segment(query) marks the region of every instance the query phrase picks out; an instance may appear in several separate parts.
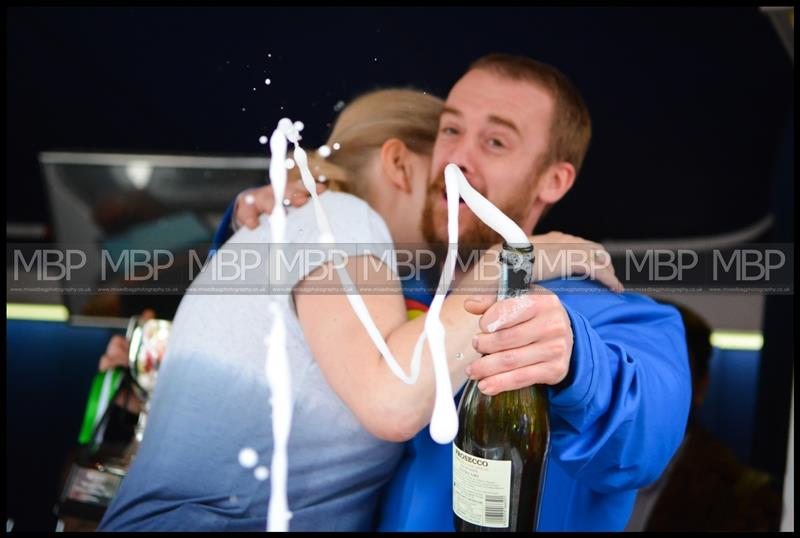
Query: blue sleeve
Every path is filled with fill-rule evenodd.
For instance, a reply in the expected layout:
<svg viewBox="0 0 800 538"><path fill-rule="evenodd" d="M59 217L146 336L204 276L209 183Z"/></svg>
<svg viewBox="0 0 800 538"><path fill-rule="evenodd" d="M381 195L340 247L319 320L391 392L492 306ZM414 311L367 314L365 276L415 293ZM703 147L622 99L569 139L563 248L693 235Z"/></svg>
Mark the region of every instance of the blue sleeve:
<svg viewBox="0 0 800 538"><path fill-rule="evenodd" d="M217 229L214 234L210 250L210 254L214 253L232 236L232 231L231 224L233 216L233 212L236 200L235 200L230 204L223 217Z"/></svg>
<svg viewBox="0 0 800 538"><path fill-rule="evenodd" d="M568 473L587 487L602 493L641 488L655 481L663 472L684 436L691 400L691 380L683 322L676 308L658 303L649 298L631 293L615 294L587 282L578 293L563 293L548 284L544 285L558 294L571 320L574 342L569 375L564 386L550 387L551 457L555 457Z"/></svg>

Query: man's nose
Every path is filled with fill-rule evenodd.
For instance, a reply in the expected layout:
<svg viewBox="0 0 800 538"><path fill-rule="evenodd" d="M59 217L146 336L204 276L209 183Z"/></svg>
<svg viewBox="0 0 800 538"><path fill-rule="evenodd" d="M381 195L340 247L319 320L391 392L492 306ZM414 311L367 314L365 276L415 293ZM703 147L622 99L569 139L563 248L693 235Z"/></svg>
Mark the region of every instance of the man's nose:
<svg viewBox="0 0 800 538"><path fill-rule="evenodd" d="M474 148L472 142L465 137L456 144L450 156L450 162L455 163L466 176L474 170L473 163Z"/></svg>

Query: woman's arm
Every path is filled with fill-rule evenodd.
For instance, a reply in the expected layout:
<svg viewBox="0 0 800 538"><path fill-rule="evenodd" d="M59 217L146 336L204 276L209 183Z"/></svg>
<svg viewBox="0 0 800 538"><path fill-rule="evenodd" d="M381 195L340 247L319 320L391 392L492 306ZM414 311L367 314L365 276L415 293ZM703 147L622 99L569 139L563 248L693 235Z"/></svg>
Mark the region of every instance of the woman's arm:
<svg viewBox="0 0 800 538"><path fill-rule="evenodd" d="M430 421L435 400L433 367L428 346L424 346L418 380L411 386L394 376L357 317L344 293L324 294L318 292L321 286L339 285L340 280L328 264L313 272L296 287L294 295L299 319L308 343L327 381L366 429L379 438L392 441L403 441L411 438ZM424 326L426 315L407 322L401 286L385 265L372 258L356 257L349 259L346 269L360 290L382 289L380 293L361 291L364 303L393 355L406 373L410 372L413 352ZM443 302L441 317L446 333L446 351L451 383L455 391L465 382L465 367L480 356L472 346L472 338L479 330L479 317L466 312L462 305L467 295L452 293ZM464 285L476 284L492 286L485 280L477 282L478 270L490 271L485 264L475 264L475 268L465 276ZM320 280L324 274L331 277Z"/></svg>

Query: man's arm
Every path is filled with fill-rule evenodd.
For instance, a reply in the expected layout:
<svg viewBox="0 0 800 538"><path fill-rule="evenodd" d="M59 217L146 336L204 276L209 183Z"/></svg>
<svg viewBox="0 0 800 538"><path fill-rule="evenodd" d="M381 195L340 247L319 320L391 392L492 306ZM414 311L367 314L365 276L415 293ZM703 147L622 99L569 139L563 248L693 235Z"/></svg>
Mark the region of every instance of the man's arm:
<svg viewBox="0 0 800 538"><path fill-rule="evenodd" d="M569 318L573 340L566 376L554 383L529 378L524 372L535 358L520 356L516 365L498 369L483 357L471 365L469 374L480 379L488 376L493 391L510 389L510 379L549 383L552 454L572 476L598 492L607 492L640 488L654 481L661 474L683 438L691 400L691 382L683 323L676 309L635 294L618 295L602 291L590 282L552 281L544 286L557 293ZM575 293L562 293L568 288L581 288Z"/></svg>
<svg viewBox="0 0 800 538"><path fill-rule="evenodd" d="M563 300L573 326L574 344L569 384L565 388L551 390L552 446L559 461L570 474L600 492L641 488L655 481L664 470L684 436L691 400L691 381L683 322L676 309L637 295L618 297L605 294L592 300L592 294L567 296Z"/></svg>

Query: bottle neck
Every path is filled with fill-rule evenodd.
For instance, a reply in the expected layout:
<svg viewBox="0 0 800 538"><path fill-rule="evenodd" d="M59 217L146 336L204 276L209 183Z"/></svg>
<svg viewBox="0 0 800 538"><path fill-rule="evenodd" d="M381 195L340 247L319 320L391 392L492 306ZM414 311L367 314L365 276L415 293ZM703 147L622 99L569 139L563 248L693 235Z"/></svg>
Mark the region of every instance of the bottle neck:
<svg viewBox="0 0 800 538"><path fill-rule="evenodd" d="M504 243L500 254L501 272L497 298L503 299L516 297L528 293L532 282L532 269L534 258L534 250L532 245L525 248L517 248L511 247Z"/></svg>

